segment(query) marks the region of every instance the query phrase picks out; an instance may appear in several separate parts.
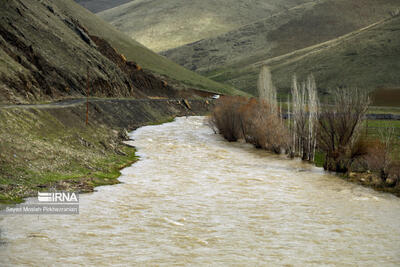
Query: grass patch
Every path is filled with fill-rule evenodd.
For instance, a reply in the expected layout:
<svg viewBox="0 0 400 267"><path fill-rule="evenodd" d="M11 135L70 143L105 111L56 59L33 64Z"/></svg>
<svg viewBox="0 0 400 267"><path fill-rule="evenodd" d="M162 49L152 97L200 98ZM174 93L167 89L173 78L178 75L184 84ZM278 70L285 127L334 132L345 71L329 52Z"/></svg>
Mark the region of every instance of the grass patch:
<svg viewBox="0 0 400 267"><path fill-rule="evenodd" d="M94 186L118 183L117 179L120 175L119 170L124 167L128 166L137 160L135 149L122 143L118 132L103 125L94 125L84 126L81 119L72 116L76 116L74 112L62 114L62 116L71 116L71 127L65 127L50 111L38 110L12 109L14 110L0 110L0 122L3 126L0 130L0 202L19 202L22 198L36 195L36 191L47 190L53 188L62 190L91 191Z"/></svg>
<svg viewBox="0 0 400 267"><path fill-rule="evenodd" d="M98 186L119 183L116 179L120 177L121 173L120 172L121 169L128 167L132 164L138 160L138 156L136 156L136 149L132 147L124 147L124 152L127 156L115 155L104 160L98 163L100 167L101 165L102 171L94 172L91 176L95 179L93 179L93 185L94 187Z"/></svg>
<svg viewBox="0 0 400 267"><path fill-rule="evenodd" d="M1 179L1 185L6 187L7 189L0 193L0 203L7 204L18 203L23 202L23 197L34 196L37 191L62 190L71 191L88 192L93 191L94 187L106 185L110 185L119 183L118 179L121 175L120 170L131 165L138 160L138 158L135 153L136 149L132 147L126 146L121 149L125 155L116 154L97 161L92 167L96 168L98 170L93 172L89 169L83 167L77 162L70 166L71 169L75 168L74 173L65 173L65 171L52 172L36 173L31 171L27 171L29 179L25 179L21 182L16 184L12 179Z"/></svg>
<svg viewBox="0 0 400 267"><path fill-rule="evenodd" d="M10 194L6 194L0 193L0 204L18 204L23 202L23 198L22 197L14 196Z"/></svg>
<svg viewBox="0 0 400 267"><path fill-rule="evenodd" d="M395 129L395 140L393 144L392 151L392 155L395 160L400 160L400 121L386 120L369 120L364 122L364 129L365 129L363 134L368 133L367 137L378 138L379 138L379 129L384 128L390 127L394 127ZM323 152L317 151L315 155L315 157L314 162L317 167L323 167L323 166L325 162L325 155ZM365 128L367 125L368 122L368 128Z"/></svg>
<svg viewBox="0 0 400 267"><path fill-rule="evenodd" d="M325 162L325 153L319 151L318 150L315 154L314 164L318 167L323 167Z"/></svg>
<svg viewBox="0 0 400 267"><path fill-rule="evenodd" d="M167 117L165 118L164 118L160 120L147 124L149 125L153 125L151 126L157 125L161 125L161 124L173 122L175 119L175 117Z"/></svg>

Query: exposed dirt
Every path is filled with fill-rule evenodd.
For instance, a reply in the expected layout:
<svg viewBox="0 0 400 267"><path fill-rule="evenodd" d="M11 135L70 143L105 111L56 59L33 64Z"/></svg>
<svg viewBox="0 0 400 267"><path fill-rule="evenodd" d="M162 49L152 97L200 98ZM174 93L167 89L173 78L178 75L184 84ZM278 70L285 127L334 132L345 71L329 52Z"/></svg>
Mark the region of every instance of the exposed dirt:
<svg viewBox="0 0 400 267"><path fill-rule="evenodd" d="M143 68L136 63L131 61L127 61L124 55L120 54L105 40L96 36L90 35L91 40L97 45L97 49L106 57L117 65L129 78L130 87L139 89L142 96L174 98L181 97L186 97L200 96L204 97L211 96L212 93L190 89L186 90L178 90L169 85L167 81L159 79L151 73L142 69Z"/></svg>
<svg viewBox="0 0 400 267"><path fill-rule="evenodd" d="M0 12L0 103L34 103L59 99L67 97L81 97L87 95L87 82L89 81L90 96L103 97L163 98L180 97L191 97L206 94L207 97L213 93L201 93L195 90L179 90L168 84L168 82L146 70L134 62L128 61L105 40L90 33L82 23L73 17L59 9L56 4L48 1L31 1L9 0L2 4Z"/></svg>

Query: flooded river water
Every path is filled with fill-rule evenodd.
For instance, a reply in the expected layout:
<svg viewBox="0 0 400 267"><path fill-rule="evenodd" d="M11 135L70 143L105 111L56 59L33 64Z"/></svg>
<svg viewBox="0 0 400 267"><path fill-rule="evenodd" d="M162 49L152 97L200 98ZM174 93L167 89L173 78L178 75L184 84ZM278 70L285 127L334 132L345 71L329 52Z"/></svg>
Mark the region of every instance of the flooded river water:
<svg viewBox="0 0 400 267"><path fill-rule="evenodd" d="M96 188L97 192L80 196L80 215L7 215L0 218L1 241L0 250L0 266L26 265L31 266L94 266L161 265L266 265L270 266L281 265L395 266L400 264L400 199L388 194L379 193L342 180L308 164L267 153L244 144L226 142L206 126L202 117L179 118L174 122L158 126L143 127L132 133L133 143L138 149L141 160L121 173L121 184Z"/></svg>

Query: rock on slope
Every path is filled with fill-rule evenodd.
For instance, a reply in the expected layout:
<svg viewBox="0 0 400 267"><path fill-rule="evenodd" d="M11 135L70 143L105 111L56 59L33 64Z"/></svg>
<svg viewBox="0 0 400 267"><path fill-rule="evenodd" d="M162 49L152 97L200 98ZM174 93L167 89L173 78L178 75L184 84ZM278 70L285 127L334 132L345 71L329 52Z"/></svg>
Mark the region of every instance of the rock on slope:
<svg viewBox="0 0 400 267"><path fill-rule="evenodd" d="M92 96L111 97L144 97L148 96L169 97L191 95L194 91L175 90L165 79L157 77L148 71L143 70L138 64L128 60L118 52L101 36L101 29L93 30L93 26L96 22L97 18L88 11L84 20L78 16L74 16L74 9L78 15L87 11L70 0L41 0L5 0L0 11L0 102L7 103L19 103L49 100L70 96L81 96L86 94L87 70L89 71ZM156 55L150 59L154 59L156 65L161 57ZM140 46L142 50L147 50L139 45L126 48L132 50ZM164 65L169 61L162 59ZM103 35L108 35L106 30Z"/></svg>

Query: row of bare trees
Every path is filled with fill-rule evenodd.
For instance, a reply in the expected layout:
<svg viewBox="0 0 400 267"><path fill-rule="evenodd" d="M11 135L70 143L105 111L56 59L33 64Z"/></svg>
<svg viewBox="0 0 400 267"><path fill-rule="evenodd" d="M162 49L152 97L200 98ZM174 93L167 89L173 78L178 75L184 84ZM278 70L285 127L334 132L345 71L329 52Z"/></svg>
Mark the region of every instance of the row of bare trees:
<svg viewBox="0 0 400 267"><path fill-rule="evenodd" d="M277 91L272 81L272 76L268 67L264 66L260 72L258 82L259 99L247 99L243 97L222 97L218 102L211 116L211 123L228 141L235 141L242 139L258 147L278 153L284 152L293 157L298 157L308 161L314 161L317 151L325 155L324 166L326 170L338 172L350 172L355 161L362 160L371 168L380 169L383 176L387 176L390 163L390 154L389 150L391 137L382 138L377 145L361 136L363 123L370 103L367 92L361 90L340 88L331 92L330 104L321 105L318 98L317 85L312 74L303 82L298 82L296 76L293 77L291 93L287 102L287 116L284 122L281 106L277 100Z"/></svg>

